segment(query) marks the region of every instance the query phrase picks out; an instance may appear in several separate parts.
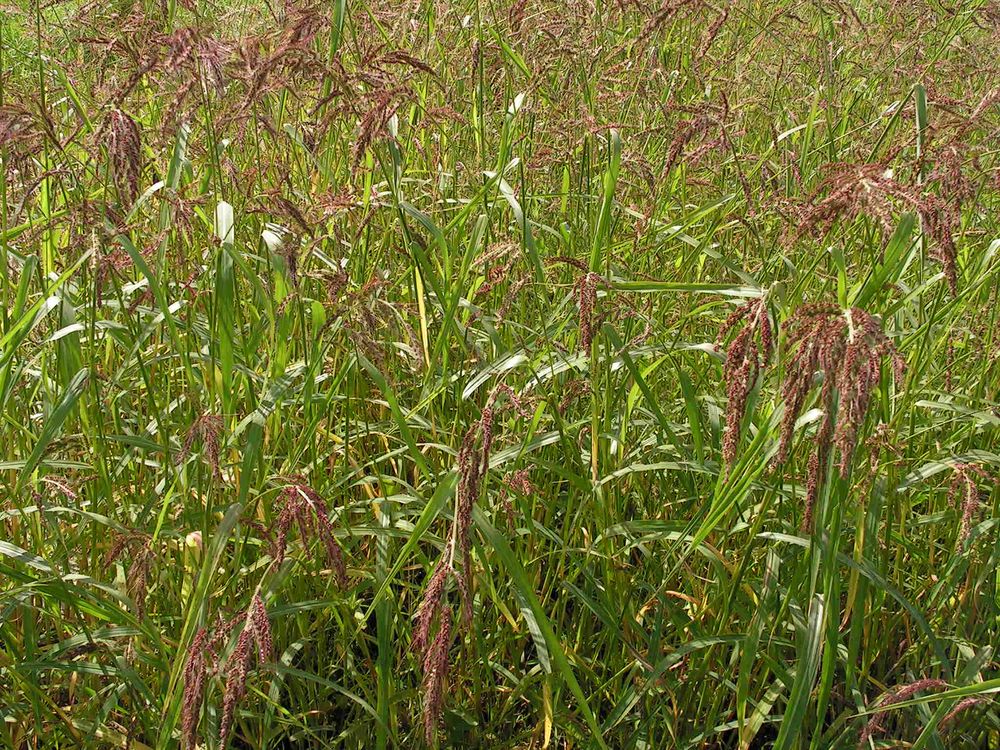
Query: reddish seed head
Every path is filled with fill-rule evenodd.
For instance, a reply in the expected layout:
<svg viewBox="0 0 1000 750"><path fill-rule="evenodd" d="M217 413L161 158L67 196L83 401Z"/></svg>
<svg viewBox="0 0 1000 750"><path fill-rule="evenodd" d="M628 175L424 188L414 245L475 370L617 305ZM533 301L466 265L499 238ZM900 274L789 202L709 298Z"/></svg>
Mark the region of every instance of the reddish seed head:
<svg viewBox="0 0 1000 750"><path fill-rule="evenodd" d="M802 529L807 529L811 527L814 507L819 495L819 491L825 462L818 452L818 451L810 455L808 463L806 494L803 511Z"/></svg>
<svg viewBox="0 0 1000 750"><path fill-rule="evenodd" d="M397 88L390 90L384 90L377 96L372 105L362 116L359 123L357 136L352 149L352 167L357 168L368 147L382 135L393 116L398 110L412 95L407 88Z"/></svg>
<svg viewBox="0 0 1000 750"><path fill-rule="evenodd" d="M442 600L450 569L443 558L435 569L429 581L419 608L417 616L417 623L411 645L416 652L424 652L429 642L431 631L441 612Z"/></svg>
<svg viewBox="0 0 1000 750"><path fill-rule="evenodd" d="M424 721L429 743L433 737L444 701L443 686L447 665L447 650L452 634L452 612L445 595L448 578L454 579L460 597L461 617L460 624L467 628L471 626L473 615L471 544L472 511L481 492L492 449L497 400L503 395L512 409L526 418L530 414L527 405L512 388L501 383L491 391L480 417L465 433L457 459L459 480L456 492L456 510L447 545L437 566L429 579L418 611L412 646L422 657L424 672Z"/></svg>
<svg viewBox="0 0 1000 750"><path fill-rule="evenodd" d="M129 590L135 604L136 614L137 619L143 619L145 614L146 597L148 592L148 579L154 558L154 554L149 540L140 548L128 570L127 575Z"/></svg>
<svg viewBox="0 0 1000 750"><path fill-rule="evenodd" d="M514 509L510 497L511 492L515 492L528 497L537 491L529 479L529 469L523 468L509 474L505 477L501 491L501 500L508 519L508 526L513 528L514 522Z"/></svg>
<svg viewBox="0 0 1000 750"><path fill-rule="evenodd" d="M959 715L975 706L987 701L988 697L981 695L975 695L966 698L958 702L949 713L944 716L939 723L939 727L944 727L952 723Z"/></svg>
<svg viewBox="0 0 1000 750"><path fill-rule="evenodd" d="M598 284L603 282L603 278L598 274L589 271L577 281L575 287L577 293L579 309L579 325L581 341L581 346L585 351L589 351L593 339L594 313L596 302Z"/></svg>
<svg viewBox="0 0 1000 750"><path fill-rule="evenodd" d="M699 139L704 140L715 126L719 124L719 119L714 116L712 109L709 105L703 105L702 107L692 110L693 117L681 120L676 124L673 138L668 148L665 165L662 171L663 178L667 178L673 168L679 160L688 144ZM718 146L722 144L722 139L717 139Z"/></svg>
<svg viewBox="0 0 1000 750"><path fill-rule="evenodd" d="M104 557L105 566L109 566L127 551L133 551L133 556L125 575L128 594L134 599L136 617L140 620L144 618L148 579L156 555L149 535L138 531L130 531L123 533L116 533L114 542Z"/></svg>
<svg viewBox="0 0 1000 750"><path fill-rule="evenodd" d="M206 628L200 628L196 633L188 652L188 660L183 673L184 685L182 704L182 741L185 748L195 748L197 739L197 726L200 713L207 668L206 654L209 637Z"/></svg>
<svg viewBox="0 0 1000 750"><path fill-rule="evenodd" d="M878 385L882 358L890 358L897 383L902 381L905 363L874 317L857 307L843 312L833 304L802 305L784 324L793 353L787 367L782 389L785 405L778 456L781 461L787 459L796 420L804 406L816 373L823 374L820 401L824 413L816 437L816 453L810 462L805 517L811 521L812 508L833 447L837 448L839 455L838 467L842 477L846 478L858 439L858 433L866 417L871 395Z"/></svg>
<svg viewBox="0 0 1000 750"><path fill-rule="evenodd" d="M34 116L29 110L15 105L7 104L0 108L0 147L16 142L34 140L40 137L40 130Z"/></svg>
<svg viewBox="0 0 1000 750"><path fill-rule="evenodd" d="M138 193L142 167L141 152L141 140L139 127L133 119L122 110L116 109L111 112L108 130L108 146L111 167L122 202L129 207Z"/></svg>
<svg viewBox="0 0 1000 750"><path fill-rule="evenodd" d="M282 506L276 523L277 529L276 540L273 554L276 564L280 565L286 554L289 530L293 525L298 527L304 546L311 538L319 537L338 583L342 587L347 584L346 566L342 550L336 538L334 529L330 521L328 508L324 499L314 490L300 481L295 480L279 495Z"/></svg>
<svg viewBox="0 0 1000 750"><path fill-rule="evenodd" d="M729 16L730 9L728 4L706 30L700 43L697 55L698 60L703 58L708 52Z"/></svg>
<svg viewBox="0 0 1000 750"><path fill-rule="evenodd" d="M580 347L588 352L594 336L595 311L598 286L607 286L607 280L601 275L591 271L583 261L567 256L554 256L545 261L548 265L563 264L571 266L581 272L573 287L577 300L579 313L578 322L580 333Z"/></svg>
<svg viewBox="0 0 1000 750"><path fill-rule="evenodd" d="M444 610L436 636L425 653L423 665L424 677L422 685L423 701L423 721L426 741L429 745L433 743L444 705L444 689L449 665L448 654L452 638L452 627L450 610Z"/></svg>
<svg viewBox="0 0 1000 750"><path fill-rule="evenodd" d="M246 691L246 687L253 634L252 628L245 627L238 638L236 646L229 659L228 663L223 703L223 712L220 720L219 739L219 745L222 750L226 748L231 732L236 710Z"/></svg>
<svg viewBox="0 0 1000 750"><path fill-rule="evenodd" d="M862 730L859 740L859 746L865 746L873 735L886 731L883 722L887 713L886 709L891 706L908 700L918 693L927 691L947 689L948 685L944 680L928 678L919 680L909 684L898 687L892 692L883 697L877 704L878 710L873 713L869 721Z"/></svg>
<svg viewBox="0 0 1000 750"><path fill-rule="evenodd" d="M728 333L741 322L745 324L729 344L724 370L727 398L726 423L723 438L723 461L726 467L730 467L735 459L739 448L741 426L749 396L773 348L773 338L768 308L764 298L756 298L748 301L730 314L719 331L716 345L721 346Z"/></svg>
<svg viewBox="0 0 1000 750"><path fill-rule="evenodd" d="M821 236L826 234L838 220L850 220L862 215L870 216L880 223L886 236L893 234L901 210L916 212L920 216L923 232L934 243L930 253L941 265L952 293L957 293L957 268L954 235L960 227L961 202L968 196L968 186L949 169L949 163L957 158L946 149L937 155L938 168L929 174L927 181L940 180L942 197L927 191L924 184L906 184L896 179L889 165L891 158L886 158L882 162L863 164L837 163L826 166L828 175L798 211L798 229L789 239L795 239L808 232Z"/></svg>
<svg viewBox="0 0 1000 750"><path fill-rule="evenodd" d="M272 652L272 637L269 619L262 598L256 593L243 617L243 629L238 637L236 645L227 663L226 682L223 701L223 711L220 723L219 745L221 750L225 750L231 734L235 713L246 692L246 683L254 652L253 645L255 645L259 663L263 663L269 660Z"/></svg>
<svg viewBox="0 0 1000 750"><path fill-rule="evenodd" d="M453 554L459 556L463 570L468 571L471 566L471 535L472 511L479 494L485 469L483 452L478 449L476 442L480 424L476 424L466 433L459 456L459 479L456 515L452 536L455 546ZM465 576L457 580L461 597L466 607L471 607L471 592L469 588L469 577ZM492 429L492 422L485 422L486 426ZM484 435L484 443L491 435ZM485 457L485 464L488 464L488 453Z"/></svg>
<svg viewBox="0 0 1000 750"><path fill-rule="evenodd" d="M220 439L223 429L223 421L221 416L212 414L203 414L196 419L188 430L180 453L177 458L178 463L188 456L195 441L200 440L209 463L216 478L221 478L220 455Z"/></svg>
<svg viewBox="0 0 1000 750"><path fill-rule="evenodd" d="M162 67L168 73L176 73L184 68L193 64L198 38L198 33L196 29L189 27L176 30L171 34L162 38L162 43L165 49L165 53L162 59Z"/></svg>
<svg viewBox="0 0 1000 750"><path fill-rule="evenodd" d="M253 597L248 614L248 622L252 629L258 648L258 657L261 664L270 661L273 649L270 622L264 603L259 593Z"/></svg>
<svg viewBox="0 0 1000 750"><path fill-rule="evenodd" d="M857 432L863 422L872 392L877 384L881 358L890 357L897 382L901 381L905 363L874 317L856 307L843 313L831 305L804 305L786 322L785 327L794 352L788 366L783 391L786 408L783 421L779 457L783 461L787 456L796 419L811 388L814 373L818 371L823 375L822 404L826 413L824 419L832 419L832 413L837 405L837 422L833 438L841 453L840 466L842 475L846 475L847 467L857 441ZM839 393L839 406L835 403L834 396ZM828 430L821 427L821 431L825 436Z"/></svg>
<svg viewBox="0 0 1000 750"><path fill-rule="evenodd" d="M960 546L966 543L971 533L972 519L982 500L982 492L978 483L978 479L990 479L989 474L983 469L977 465L959 462L955 464L948 495L949 504L955 507L961 497L959 541Z"/></svg>

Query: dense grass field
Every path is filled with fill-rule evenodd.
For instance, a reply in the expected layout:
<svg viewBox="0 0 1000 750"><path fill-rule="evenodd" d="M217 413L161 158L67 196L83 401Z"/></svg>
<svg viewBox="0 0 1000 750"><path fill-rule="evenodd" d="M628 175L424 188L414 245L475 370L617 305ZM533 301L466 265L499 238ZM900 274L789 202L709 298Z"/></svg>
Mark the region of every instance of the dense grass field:
<svg viewBox="0 0 1000 750"><path fill-rule="evenodd" d="M1000 288L1000 4L975 0L321 0L5 0L0 10L0 734L3 748L541 748L680 749L989 748L1000 747L1000 570L998 299Z"/></svg>

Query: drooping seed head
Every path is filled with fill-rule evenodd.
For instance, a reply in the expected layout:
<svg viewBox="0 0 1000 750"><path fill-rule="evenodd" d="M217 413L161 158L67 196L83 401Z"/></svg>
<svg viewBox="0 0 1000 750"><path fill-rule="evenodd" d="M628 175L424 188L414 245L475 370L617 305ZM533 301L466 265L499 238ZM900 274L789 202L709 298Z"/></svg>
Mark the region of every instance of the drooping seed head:
<svg viewBox="0 0 1000 750"><path fill-rule="evenodd" d="M182 461L190 454L194 442L200 440L214 476L221 480L220 449L220 440L223 430L223 421L221 415L209 414L203 414L194 421L186 434L182 448L177 458L178 463Z"/></svg>
<svg viewBox="0 0 1000 750"><path fill-rule="evenodd" d="M200 714L206 676L208 668L207 659L207 646L209 638L207 629L203 627L197 631L189 649L183 676L184 685L182 703L182 742L185 748L195 748L197 741L197 727Z"/></svg>
<svg viewBox="0 0 1000 750"><path fill-rule="evenodd" d="M429 644L432 630L441 613L443 596L451 568L443 557L432 573L419 607L417 617L417 622L412 641L412 648L419 653L423 653Z"/></svg>
<svg viewBox="0 0 1000 750"><path fill-rule="evenodd" d="M267 663L271 659L273 647L270 621L262 598L258 592L252 600L248 614L248 622L251 626L258 649L258 658L260 663Z"/></svg>
<svg viewBox="0 0 1000 750"><path fill-rule="evenodd" d="M974 695L963 699L956 704L939 722L939 727L946 727L957 719L959 715L979 704L989 701L988 697L984 695Z"/></svg>
<svg viewBox="0 0 1000 750"><path fill-rule="evenodd" d="M862 730L859 740L859 746L866 746L870 738L877 734L885 731L884 720L891 706L908 700L918 693L922 692L948 689L948 684L942 679L926 678L898 687L890 693L882 697L876 705L876 710Z"/></svg>
<svg viewBox="0 0 1000 750"><path fill-rule="evenodd" d="M341 546L337 540L333 526L330 520L328 507L323 497L299 478L293 477L279 495L281 507L276 523L276 538L273 554L276 564L281 565L287 551L288 533L292 526L297 526L303 545L309 550L308 542L312 539L319 537L338 583L342 587L347 584L346 566Z"/></svg>
<svg viewBox="0 0 1000 750"><path fill-rule="evenodd" d="M227 746L231 733L236 711L240 702L246 693L246 684L252 651L251 648L254 636L253 629L249 627L244 627L237 640L237 644L228 660L223 701L223 708L219 729L219 747L224 750Z"/></svg>
<svg viewBox="0 0 1000 750"><path fill-rule="evenodd" d="M723 438L723 461L726 467L730 467L735 459L739 448L741 425L745 415L748 398L773 349L773 339L769 313L765 299L761 297L749 300L731 313L721 327L716 342L716 347L721 347L727 334L740 323L745 324L729 344L724 369L724 373L727 397L726 422Z"/></svg>
<svg viewBox="0 0 1000 750"><path fill-rule="evenodd" d="M142 167L140 130L138 125L130 116L120 109L114 109L109 116L108 135L108 147L111 168L122 202L130 207L138 193Z"/></svg>
<svg viewBox="0 0 1000 750"><path fill-rule="evenodd" d="M423 719L425 738L429 745L433 744L444 705L444 690L448 672L449 660L449 650L452 639L452 626L450 609L442 612L440 625L433 641L425 653L423 664L424 675L422 684L423 706Z"/></svg>
<svg viewBox="0 0 1000 750"><path fill-rule="evenodd" d="M979 480L990 479L990 475L980 466L963 462L959 462L954 465L948 496L949 504L953 507L958 506L961 497L960 510L960 522L958 540L959 546L965 545L971 534L972 520L982 501L983 493L979 485Z"/></svg>
<svg viewBox="0 0 1000 750"><path fill-rule="evenodd" d="M822 303L801 306L784 324L792 353L786 368L782 391L785 404L778 455L779 462L787 459L796 420L803 408L817 372L822 378L819 400L824 413L815 437L816 449L814 460L810 460L805 519L809 520L833 447L839 452L838 467L841 477L846 478L871 397L878 384L883 357L890 360L897 384L902 382L905 362L874 317L857 307L842 312L836 305Z"/></svg>

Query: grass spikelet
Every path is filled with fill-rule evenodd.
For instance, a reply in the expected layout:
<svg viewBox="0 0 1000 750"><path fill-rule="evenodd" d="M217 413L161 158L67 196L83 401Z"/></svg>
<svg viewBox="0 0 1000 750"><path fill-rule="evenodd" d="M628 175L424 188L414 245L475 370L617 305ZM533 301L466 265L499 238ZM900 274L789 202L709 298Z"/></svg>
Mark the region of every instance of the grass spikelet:
<svg viewBox="0 0 1000 750"><path fill-rule="evenodd" d="M423 687L423 714L428 744L432 741L444 701L443 687L447 669L447 651L452 639L452 612L447 600L446 588L449 581L453 580L459 595L460 627L467 630L472 626L473 612L471 541L472 511L481 493L493 446L497 401L504 395L511 408L523 417L528 416L526 404L508 385L500 383L492 389L479 419L465 434L457 459L459 479L457 488L454 518L445 550L426 586L417 615L417 624L412 643L413 649L422 655L424 676ZM430 637L436 627L437 636Z"/></svg>
<svg viewBox="0 0 1000 750"><path fill-rule="evenodd" d="M181 729L182 743L185 748L195 748L197 744L197 729L203 700L204 686L208 670L208 644L210 635L204 626L197 631L189 649L183 675L184 683L182 706Z"/></svg>
<svg viewBox="0 0 1000 750"><path fill-rule="evenodd" d="M352 149L352 166L357 168L366 151L385 131L386 127L391 119L402 105L408 96L408 90L400 88L392 90L382 91L376 96L373 102L361 117L358 126L358 133Z"/></svg>
<svg viewBox="0 0 1000 750"><path fill-rule="evenodd" d="M148 579L156 559L151 537L143 532L137 531L116 534L104 558L105 565L110 565L120 558L128 551L132 551L132 559L127 569L125 577L128 594L134 602L136 619L142 620L145 615L145 607L148 590Z"/></svg>
<svg viewBox="0 0 1000 750"><path fill-rule="evenodd" d="M527 468L521 468L507 475L503 481L500 500L507 515L509 529L514 527L514 509L510 496L513 492L528 497L538 492L531 482L529 476L531 471Z"/></svg>
<svg viewBox="0 0 1000 750"><path fill-rule="evenodd" d="M728 3L705 31L702 37L697 53L697 58L703 58L708 52L720 33L729 16L730 10Z"/></svg>
<svg viewBox="0 0 1000 750"><path fill-rule="evenodd" d="M440 616L445 588L452 568L443 557L437 565L427 585L417 613L417 624L412 641L412 646L415 651L423 653L429 644L432 631Z"/></svg>

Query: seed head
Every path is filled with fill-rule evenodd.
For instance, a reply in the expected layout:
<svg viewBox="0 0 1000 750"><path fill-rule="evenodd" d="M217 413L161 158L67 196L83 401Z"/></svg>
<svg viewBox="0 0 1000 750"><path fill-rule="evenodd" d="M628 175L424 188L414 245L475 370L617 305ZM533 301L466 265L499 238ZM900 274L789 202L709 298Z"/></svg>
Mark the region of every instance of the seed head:
<svg viewBox="0 0 1000 750"><path fill-rule="evenodd" d="M417 614L417 625L412 641L412 648L418 652L424 652L430 641L431 632L441 613L444 592L451 569L443 557L436 567L428 583Z"/></svg>
<svg viewBox="0 0 1000 750"><path fill-rule="evenodd" d="M949 503L952 507L956 507L961 497L960 527L958 540L959 546L964 545L968 540L971 533L972 519L982 500L983 493L979 486L978 480L991 478L982 467L972 464L960 462L955 464L949 489L948 497Z"/></svg>
<svg viewBox="0 0 1000 750"><path fill-rule="evenodd" d="M202 702L205 681L208 669L208 648L209 635L207 629L203 627L197 631L188 652L188 659L183 673L184 683L182 706L182 741L185 748L195 748L197 740L197 728Z"/></svg>
<svg viewBox="0 0 1000 750"><path fill-rule="evenodd" d="M197 730L206 679L218 670L217 651L237 623L240 618L235 618L227 622L219 615L216 626L211 630L202 626L196 633L188 650L187 661L183 674L184 683L182 703L182 745L186 748L194 748L197 744Z"/></svg>
<svg viewBox="0 0 1000 750"><path fill-rule="evenodd" d="M588 272L580 277L575 285L579 308L579 323L581 346L585 351L589 351L593 339L594 313L597 296L597 286L603 282L603 277L593 272Z"/></svg>
<svg viewBox="0 0 1000 750"><path fill-rule="evenodd" d="M897 383L901 383L905 362L874 317L856 307L843 312L836 305L822 303L803 305L783 325L793 353L787 367L782 391L785 404L778 455L779 462L787 459L796 420L812 387L814 375L818 372L823 376L819 400L823 410L823 417L816 435L816 451L809 464L804 522L811 522L812 511L833 446L839 451L838 467L842 478L846 478L872 393L878 382L882 358L890 358Z"/></svg>
<svg viewBox="0 0 1000 750"><path fill-rule="evenodd" d="M253 631L258 650L259 662L264 663L270 661L273 649L271 627L264 603L259 593L256 593L252 601L248 614L248 621Z"/></svg>
<svg viewBox="0 0 1000 750"><path fill-rule="evenodd" d="M358 128L358 133L352 149L352 167L356 168L360 163L368 147L378 139L384 132L391 119L399 109L412 96L407 88L398 88L391 90L386 90L381 92L367 111L361 117Z"/></svg>
<svg viewBox="0 0 1000 750"><path fill-rule="evenodd" d="M105 566L109 566L128 551L133 551L133 557L125 574L127 591L134 601L136 618L142 620L145 614L148 579L156 555L152 545L152 540L148 534L138 531L129 531L122 533L116 533L112 544L104 558Z"/></svg>
<svg viewBox="0 0 1000 750"><path fill-rule="evenodd" d="M705 138L709 135L717 121L709 105L704 105L688 112L693 116L687 119L681 119L676 125L673 138L668 148L665 165L661 173L664 179L668 177L671 171L680 159L685 149L691 141L702 140L704 145L712 141L713 145L705 148L699 147L695 150L698 159L713 148L722 145L721 139L707 142Z"/></svg>
<svg viewBox="0 0 1000 750"><path fill-rule="evenodd" d="M141 139L139 127L135 121L122 110L116 109L111 111L108 129L108 147L111 168L122 202L130 207L138 193L142 165L141 156Z"/></svg>
<svg viewBox="0 0 1000 750"><path fill-rule="evenodd" d="M236 710L246 691L246 684L251 654L251 645L253 634L249 628L245 628L238 638L236 646L229 658L223 702L223 710L219 732L219 746L224 750L228 743Z"/></svg>
<svg viewBox="0 0 1000 750"><path fill-rule="evenodd" d="M221 416L212 414L203 414L193 422L185 437L181 452L178 454L177 461L181 463L190 453L192 447L196 440L200 440L215 477L221 480L220 455L220 439L223 429L223 421Z"/></svg>
<svg viewBox="0 0 1000 750"><path fill-rule="evenodd" d="M728 334L737 324L744 324L729 345L724 370L727 395L726 423L723 441L723 460L726 467L730 467L735 459L739 446L741 424L745 414L748 397L755 384L773 349L773 337L769 313L765 299L763 297L750 300L731 313L719 331L716 345L720 347Z"/></svg>
<svg viewBox="0 0 1000 750"><path fill-rule="evenodd" d="M707 28L702 37L696 57L699 59L704 58L717 37L728 18L730 10L728 4L719 14L709 27Z"/></svg>
<svg viewBox="0 0 1000 750"><path fill-rule="evenodd" d="M140 548L128 569L127 575L129 590L135 604L136 614L137 619L144 619L146 600L148 590L148 578L155 555L152 550L150 541L146 541Z"/></svg>
<svg viewBox="0 0 1000 750"><path fill-rule="evenodd" d="M506 281L518 260L514 252L519 245L512 242L504 242L493 245L473 261L474 267L481 268L485 276L485 281L476 291L476 296L486 296L495 288ZM505 289L504 295L505 301L509 295Z"/></svg>
<svg viewBox="0 0 1000 750"><path fill-rule="evenodd" d="M906 701L918 693L922 692L947 689L948 685L944 680L928 678L919 680L909 684L898 687L892 692L884 696L876 706L878 710L874 712L860 734L859 746L864 747L873 735L886 731L883 722L890 706Z"/></svg>
<svg viewBox="0 0 1000 750"><path fill-rule="evenodd" d="M452 626L450 609L442 612L441 620L436 636L424 655L423 666L424 676L422 685L423 701L423 721L426 741L429 745L433 744L444 705L444 690L449 664L448 654L452 639Z"/></svg>
<svg viewBox="0 0 1000 750"><path fill-rule="evenodd" d="M222 750L226 748L231 732L236 709L246 693L246 683L253 656L252 646L256 645L259 662L263 663L270 659L272 648L272 638L269 620L261 597L258 592L253 598L243 618L243 629L238 637L236 645L227 663L226 682L223 701L223 713L220 722L219 746Z"/></svg>
<svg viewBox="0 0 1000 750"><path fill-rule="evenodd" d="M529 468L522 468L507 475L503 481L500 498L508 518L508 526L513 529L514 521L514 510L510 497L510 493L518 493L527 497L537 492L529 478Z"/></svg>
<svg viewBox="0 0 1000 750"><path fill-rule="evenodd" d="M428 580L418 611L412 646L422 658L424 675L423 688L423 716L428 742L432 742L443 705L448 648L452 639L452 611L447 601L446 591L448 580L454 580L459 595L461 616L460 626L471 627L473 615L471 544L472 511L481 492L492 449L497 400L503 394L514 411L525 417L530 414L525 402L507 385L499 384L491 391L480 417L464 435L457 461L459 478L456 494L456 507L448 543L433 573Z"/></svg>
<svg viewBox="0 0 1000 750"><path fill-rule="evenodd" d="M985 702L989 700L985 695L972 695L958 702L949 713L944 716L939 723L939 727L945 727L953 722L959 715L975 706Z"/></svg>
<svg viewBox="0 0 1000 750"><path fill-rule="evenodd" d="M327 560L334 572L338 585L342 587L347 584L346 567L342 550L336 539L326 502L317 492L307 485L298 477L292 477L288 486L281 493L279 497L282 504L276 523L277 531L273 556L278 566L283 562L287 550L288 532L293 525L298 527L302 543L308 547L308 540L319 537L326 551Z"/></svg>
<svg viewBox="0 0 1000 750"><path fill-rule="evenodd" d="M941 186L942 197L930 192L922 185L907 184L897 179L888 158L880 162L864 164L837 163L826 166L827 176L798 210L798 227L790 239L794 240L806 232L823 237L838 220L850 220L866 214L878 221L887 237L893 233L900 210L912 211L920 215L922 230L933 243L929 254L940 263L953 295L957 290L957 251L953 236L959 229L961 204L968 188L958 186L957 179L951 172L952 182ZM947 171L949 158L946 154L939 162L941 169ZM943 171L930 173L935 178L945 175Z"/></svg>
<svg viewBox="0 0 1000 750"><path fill-rule="evenodd" d="M42 137L42 131L34 115L27 109L16 105L6 104L0 107L0 147L10 144L20 143L25 144L36 144L40 142ZM33 151L34 147L27 149Z"/></svg>
<svg viewBox="0 0 1000 750"><path fill-rule="evenodd" d="M583 350L589 351L593 336L597 290L599 286L607 286L607 280L601 275L591 271L585 263L577 259L566 256L555 256L547 260L548 265L559 263L569 265L581 271L581 275L577 279L573 286L577 299L579 313L578 324L580 332L580 345Z"/></svg>
<svg viewBox="0 0 1000 750"><path fill-rule="evenodd" d="M888 158L880 162L860 164L842 162L829 164L825 168L827 175L798 211L799 226L795 238L809 232L822 236L828 232L838 220L850 220L862 215L869 215L879 221L886 233L894 231L897 206L902 205L908 208L917 208L921 202L919 191L896 180Z"/></svg>
<svg viewBox="0 0 1000 750"><path fill-rule="evenodd" d="M452 533L453 555L459 556L462 569L468 571L471 567L471 530L472 510L479 493L485 469L488 464L488 455L477 446L477 437L480 426L485 424L486 433L482 438L485 447L491 439L492 422L489 410L484 408L484 417L490 416L471 428L466 434L458 457L459 471L459 482L457 490L457 509ZM469 589L470 577L464 575L458 583L464 610L471 610L471 593Z"/></svg>

